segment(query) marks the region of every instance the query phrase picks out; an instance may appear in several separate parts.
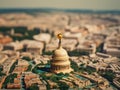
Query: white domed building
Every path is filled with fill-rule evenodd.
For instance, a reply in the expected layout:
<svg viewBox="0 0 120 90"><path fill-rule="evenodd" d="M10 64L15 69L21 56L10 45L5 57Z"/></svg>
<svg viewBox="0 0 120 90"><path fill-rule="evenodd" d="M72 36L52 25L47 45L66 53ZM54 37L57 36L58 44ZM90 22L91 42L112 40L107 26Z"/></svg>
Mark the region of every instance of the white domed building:
<svg viewBox="0 0 120 90"><path fill-rule="evenodd" d="M61 73L59 72L66 73L71 73L69 72L73 71L70 66L69 56L68 55L66 50L62 48L61 44L61 40L62 36L61 34L58 34L59 41L59 45L57 49L54 51L51 62L51 69L50 67L51 72L56 73Z"/></svg>

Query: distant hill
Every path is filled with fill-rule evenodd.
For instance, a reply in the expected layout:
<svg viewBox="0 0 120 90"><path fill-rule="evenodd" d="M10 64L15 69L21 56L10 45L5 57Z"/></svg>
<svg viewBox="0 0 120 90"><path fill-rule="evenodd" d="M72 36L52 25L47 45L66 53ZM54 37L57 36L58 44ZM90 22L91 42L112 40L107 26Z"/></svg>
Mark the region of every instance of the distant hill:
<svg viewBox="0 0 120 90"><path fill-rule="evenodd" d="M53 11L60 12L66 12L79 13L96 13L100 14L104 13L105 14L109 13L114 14L120 14L120 11L118 10L115 11L111 10L107 11L103 10L104 11L100 10L96 11L92 10L88 10L74 9L61 9L47 8L42 8L28 9L23 9L15 8L17 9L13 8L15 9L10 8L12 9L0 9L0 13L16 13L20 12L18 13L23 12L30 13L34 12L32 13L37 12L47 12L48 13Z"/></svg>

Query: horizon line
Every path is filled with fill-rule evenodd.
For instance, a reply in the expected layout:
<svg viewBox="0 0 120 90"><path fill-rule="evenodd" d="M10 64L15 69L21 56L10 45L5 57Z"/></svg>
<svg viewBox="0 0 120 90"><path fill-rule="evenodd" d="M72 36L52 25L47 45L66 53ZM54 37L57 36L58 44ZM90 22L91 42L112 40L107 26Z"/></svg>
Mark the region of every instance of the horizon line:
<svg viewBox="0 0 120 90"><path fill-rule="evenodd" d="M25 9L45 9L58 10L64 10L62 11L67 10L76 10L89 11L97 12L98 11L120 11L119 9L115 9L117 10L113 9L112 10L106 9L95 9L97 10L93 9L87 9L73 8L56 8L42 7L37 7L39 8L36 7L32 8L28 7L24 8L25 7L16 7L18 8L13 7L11 8L0 8L0 10L3 9L9 10L12 9L10 10L14 9L18 10L16 9L22 9L20 10Z"/></svg>

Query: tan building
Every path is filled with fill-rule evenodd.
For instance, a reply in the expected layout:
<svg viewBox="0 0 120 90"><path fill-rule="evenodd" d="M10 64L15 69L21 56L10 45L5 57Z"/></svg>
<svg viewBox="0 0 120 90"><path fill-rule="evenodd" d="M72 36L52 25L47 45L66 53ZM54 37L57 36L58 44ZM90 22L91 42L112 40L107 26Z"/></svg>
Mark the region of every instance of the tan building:
<svg viewBox="0 0 120 90"><path fill-rule="evenodd" d="M64 34L64 38L73 39L79 40L82 36L82 34L81 33L77 33L65 32Z"/></svg>
<svg viewBox="0 0 120 90"><path fill-rule="evenodd" d="M68 38L62 40L62 44L63 48L67 50L68 51L73 51L78 42L77 41L76 39L66 39Z"/></svg>
<svg viewBox="0 0 120 90"><path fill-rule="evenodd" d="M34 53L36 53L41 54L44 47L44 44L41 42L33 40L24 40L20 43L23 43L24 47L25 48L27 52Z"/></svg>
<svg viewBox="0 0 120 90"><path fill-rule="evenodd" d="M59 45L57 49L54 51L53 56L51 62L51 70L50 68L51 72L56 73L61 73L59 72L66 73L70 73L72 70L70 66L69 56L68 55L65 49L63 49L61 45L61 41L62 35L60 34L58 34L59 41Z"/></svg>
<svg viewBox="0 0 120 90"><path fill-rule="evenodd" d="M94 54L96 51L96 46L97 45L93 44L88 45L80 44L74 49L81 52L88 52L90 54Z"/></svg>
<svg viewBox="0 0 120 90"><path fill-rule="evenodd" d="M0 44L6 44L12 42L12 38L8 36L6 36L0 35Z"/></svg>
<svg viewBox="0 0 120 90"><path fill-rule="evenodd" d="M3 49L3 45L1 43L0 45L0 51L4 50Z"/></svg>
<svg viewBox="0 0 120 90"><path fill-rule="evenodd" d="M36 84L37 84L37 85L39 88L39 90L46 90L46 86L44 82L40 79L39 80L39 75L29 72L25 72L24 74L25 74L24 80L26 88L26 89L30 87L31 85Z"/></svg>
<svg viewBox="0 0 120 90"><path fill-rule="evenodd" d="M45 51L47 52L51 52L57 48L57 43L55 42L59 41L55 38L52 38L49 44L46 44Z"/></svg>
<svg viewBox="0 0 120 90"><path fill-rule="evenodd" d="M104 49L104 51L108 54L112 56L120 57L120 38L119 40L120 36L120 33L118 33L114 32L114 34L113 32L111 36L110 34L110 36L106 38L103 49Z"/></svg>
<svg viewBox="0 0 120 90"><path fill-rule="evenodd" d="M8 56L4 54L0 54L0 64L2 64L8 57Z"/></svg>
<svg viewBox="0 0 120 90"><path fill-rule="evenodd" d="M4 82L6 78L6 76L2 76L1 78L0 76L0 89L1 89Z"/></svg>
<svg viewBox="0 0 120 90"><path fill-rule="evenodd" d="M14 51L19 50L23 49L23 44L22 44L19 42L11 42L11 43L4 45L4 50L16 50Z"/></svg>
<svg viewBox="0 0 120 90"><path fill-rule="evenodd" d="M20 59L19 58L18 63L15 68L13 72L16 73L20 74L21 73L27 70L29 65L29 63L25 60Z"/></svg>
<svg viewBox="0 0 120 90"><path fill-rule="evenodd" d="M38 41L44 42L45 43L49 43L51 38L50 34L45 33L41 33L41 34L33 36L34 39Z"/></svg>
<svg viewBox="0 0 120 90"><path fill-rule="evenodd" d="M20 79L20 75L16 75L18 76L15 78L14 77L14 82L12 83L8 83L7 85L7 89L20 89L21 88L21 84L20 81L21 83Z"/></svg>
<svg viewBox="0 0 120 90"><path fill-rule="evenodd" d="M3 69L3 73L5 73L7 75L9 72L11 67L15 62L17 59L16 57L12 57L8 58L8 59L4 61L3 66L4 64Z"/></svg>

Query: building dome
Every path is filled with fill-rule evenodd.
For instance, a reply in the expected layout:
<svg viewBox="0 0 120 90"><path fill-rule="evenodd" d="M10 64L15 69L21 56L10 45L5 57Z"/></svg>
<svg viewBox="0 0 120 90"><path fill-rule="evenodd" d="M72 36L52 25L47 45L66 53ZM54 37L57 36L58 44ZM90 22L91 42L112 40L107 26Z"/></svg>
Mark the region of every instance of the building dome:
<svg viewBox="0 0 120 90"><path fill-rule="evenodd" d="M64 56L68 57L68 55L66 51L66 50L61 47L60 48L55 50L53 53L53 57L61 57L63 56L66 57Z"/></svg>
<svg viewBox="0 0 120 90"><path fill-rule="evenodd" d="M64 73L68 73L72 71L72 68L71 70L70 64L69 57L66 50L62 48L61 43L61 41L62 35L58 34L61 35L57 38L59 38L59 42L58 47L53 53L52 59L51 62L51 70L50 68L51 72L56 73L60 73L60 72Z"/></svg>

